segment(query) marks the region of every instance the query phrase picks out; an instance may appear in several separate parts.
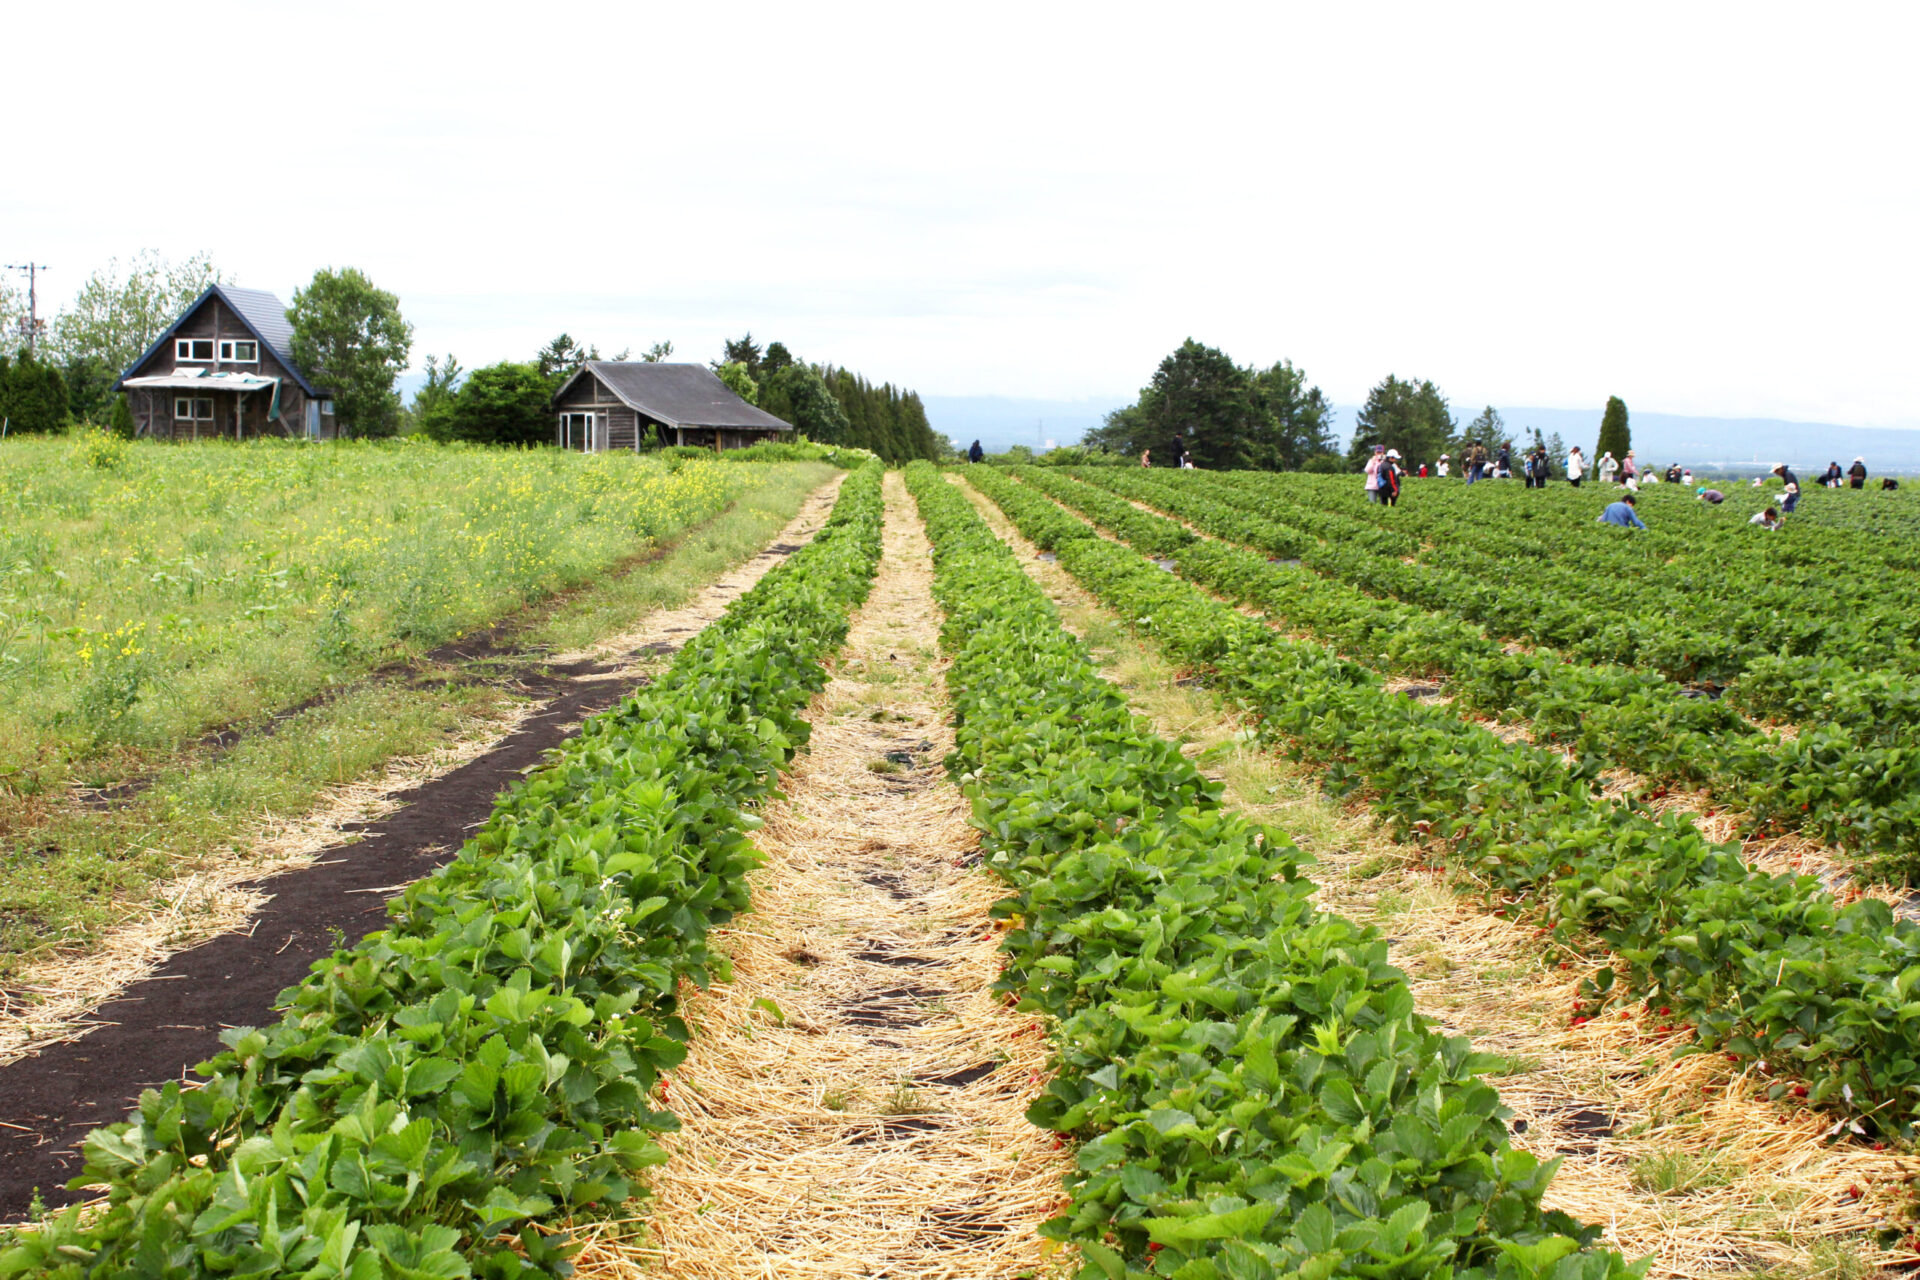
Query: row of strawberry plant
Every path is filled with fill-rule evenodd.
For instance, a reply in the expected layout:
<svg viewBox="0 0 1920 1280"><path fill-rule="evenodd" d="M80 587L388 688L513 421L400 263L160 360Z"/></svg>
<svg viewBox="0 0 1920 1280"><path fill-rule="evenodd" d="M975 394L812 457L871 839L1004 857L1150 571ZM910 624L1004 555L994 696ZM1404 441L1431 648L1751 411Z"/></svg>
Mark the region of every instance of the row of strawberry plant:
<svg viewBox="0 0 1920 1280"><path fill-rule="evenodd" d="M1617 1278L1640 1274L1612 1252L1586 1247L1598 1233L1538 1203L1553 1168L1508 1145L1500 1104L1464 1038L1445 1038L1420 1014L1379 933L1314 907L1296 848L1281 834L1219 807L1217 791L1172 744L1153 735L1061 626L1048 601L960 494L926 463L907 472L932 542L958 736L952 764L973 804L989 865L1014 889L995 911L1012 919L1003 989L1022 994L1021 1007L1055 1017L1056 1076L1028 1113L1035 1122L1081 1140L1068 1208L1042 1231L1080 1244L1088 1275L1270 1280L1278 1275Z"/></svg>
<svg viewBox="0 0 1920 1280"><path fill-rule="evenodd" d="M72 1210L23 1236L0 1260L0 1275L96 1275L384 1277L568 1275L568 1243L552 1220L635 1195L639 1170L664 1158L649 1133L674 1129L675 1117L647 1105L660 1072L682 1060L687 1031L673 1012L679 983L726 972L709 934L748 904L750 804L772 793L779 769L809 736L800 714L827 677L819 662L843 641L851 609L866 596L880 551L880 464L869 462L847 480L826 528L685 646L658 682L588 723L548 763L498 800L490 820L445 867L407 889L389 907L389 927L315 965L306 981L282 994L280 1023L226 1033L227 1050L199 1068L201 1084L146 1092L131 1120L90 1134L79 1184L108 1183L110 1206L95 1216Z"/></svg>
<svg viewBox="0 0 1920 1280"><path fill-rule="evenodd" d="M1404 835L1418 831L1453 870L1500 895L1502 905L1567 938L1586 930L1612 948L1617 963L1590 976L1580 1018L1630 993L1667 1008L1695 1029L1695 1048L1767 1064L1775 1097L1794 1090L1884 1134L1911 1137L1920 1107L1920 931L1869 898L1841 908L1812 876L1763 876L1744 864L1735 843L1715 844L1682 816L1595 797L1596 759L1569 766L1556 755L1525 743L1511 743L1440 708L1385 692L1374 674L1320 646L1288 639L1082 525L1084 537L1065 537L1060 507L1007 476L984 475L975 480L1030 537L1048 539L1065 569L1125 622L1180 662L1207 672L1218 689L1251 712L1262 735L1325 767L1326 785L1338 792L1364 789L1372 806Z"/></svg>
<svg viewBox="0 0 1920 1280"><path fill-rule="evenodd" d="M1291 531L1199 490L1132 479L1097 487L1044 468L1021 468L1015 474L1147 552L1177 556L1179 572L1230 598L1255 605L1384 670L1420 675L1446 673L1457 701L1492 715L1527 717L1537 738L1626 765L1662 782L1701 785L1748 815L1748 830L1797 830L1858 855L1863 875L1902 883L1920 872L1920 753L1866 735L1851 725L1819 724L1791 737L1760 731L1723 701L1702 698L1658 674L1610 664L1580 664L1548 648L1514 653L1479 627L1452 615L1370 595L1347 583L1339 565L1351 554L1338 547L1300 547L1301 571L1273 566L1258 554L1196 538L1174 521L1141 510L1115 494L1120 491L1178 514L1201 530L1268 548L1286 544Z"/></svg>
<svg viewBox="0 0 1920 1280"><path fill-rule="evenodd" d="M1789 537L1765 538L1685 502L1668 505L1662 520L1695 518L1676 536L1625 538L1591 526L1591 499L1568 490L1559 505L1576 508L1571 526L1539 514L1547 496L1516 493L1469 496L1463 486L1434 488L1413 511L1387 511L1319 478L1257 474L1149 473L1110 470L1075 474L1135 497L1142 485L1172 495L1210 494L1237 515L1253 504L1266 530L1241 540L1288 557L1313 556L1313 568L1375 593L1484 623L1500 634L1556 645L1581 658L1655 668L1675 678L1731 680L1726 700L1746 713L1839 732L1839 740L1808 752L1832 778L1873 787L1885 798L1909 793L1920 761L1920 657L1909 575L1861 573L1857 548L1823 549L1832 532L1795 520ZM1363 552L1386 531L1421 544L1418 563L1387 562ZM1391 532L1371 522L1391 519Z"/></svg>
<svg viewBox="0 0 1920 1280"><path fill-rule="evenodd" d="M1910 600L1914 584L1909 575L1835 574L1827 563L1805 563L1790 538L1762 538L1743 523L1721 520L1674 535L1623 537L1593 522L1593 500L1565 495L1578 512L1573 524L1546 519L1487 520L1488 511L1391 514L1402 527L1383 531L1370 522L1389 515L1337 492L1313 491L1314 498L1350 503L1352 510L1325 511L1301 502L1292 478L1248 473L1210 474L1191 479L1184 472L1176 482L1245 506L1250 497L1277 522L1314 532L1348 552L1343 567L1369 590L1459 614L1507 634L1558 646L1583 658L1654 667L1677 678L1726 681L1745 676L1754 664L1808 659L1828 679L1851 669L1890 667L1920 672ZM1406 538L1411 547L1388 554L1419 557L1416 564L1385 564L1358 554L1387 532ZM1761 685L1745 691L1756 713L1777 714ZM1789 527L1801 541L1822 536L1797 524ZM1534 516L1528 500L1517 515ZM1343 533L1325 526L1344 521Z"/></svg>

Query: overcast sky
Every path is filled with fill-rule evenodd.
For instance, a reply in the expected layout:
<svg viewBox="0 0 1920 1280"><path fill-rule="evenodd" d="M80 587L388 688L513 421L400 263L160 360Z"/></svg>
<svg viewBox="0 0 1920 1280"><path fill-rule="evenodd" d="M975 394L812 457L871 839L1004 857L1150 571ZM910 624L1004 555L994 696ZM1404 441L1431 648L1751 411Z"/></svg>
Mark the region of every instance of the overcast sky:
<svg viewBox="0 0 1920 1280"><path fill-rule="evenodd" d="M1911 366L1919 344L1920 80L1912 71L1914 5L1012 4L383 4L15 5L0 19L11 120L0 204L0 261L51 263L46 290L57 303L112 255L206 251L242 284L289 294L322 265L357 265L397 295L416 328L415 358L451 350L469 365L525 356L560 329L609 351L670 338L682 357L704 360L740 331L933 394L1126 397L1189 334L1251 364L1289 357L1337 400L1355 403L1385 373L1431 378L1466 412L1483 402L1596 407L1614 393L1641 409L1920 427Z"/></svg>

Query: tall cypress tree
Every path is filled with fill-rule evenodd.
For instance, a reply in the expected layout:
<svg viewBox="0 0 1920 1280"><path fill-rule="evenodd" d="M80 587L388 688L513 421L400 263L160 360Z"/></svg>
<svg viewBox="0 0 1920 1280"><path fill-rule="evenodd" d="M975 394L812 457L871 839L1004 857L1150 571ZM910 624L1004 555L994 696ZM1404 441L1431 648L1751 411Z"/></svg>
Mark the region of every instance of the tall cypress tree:
<svg viewBox="0 0 1920 1280"><path fill-rule="evenodd" d="M1616 460L1624 459L1631 447L1628 408L1618 396L1611 396L1607 402L1594 455L1595 460L1610 451Z"/></svg>

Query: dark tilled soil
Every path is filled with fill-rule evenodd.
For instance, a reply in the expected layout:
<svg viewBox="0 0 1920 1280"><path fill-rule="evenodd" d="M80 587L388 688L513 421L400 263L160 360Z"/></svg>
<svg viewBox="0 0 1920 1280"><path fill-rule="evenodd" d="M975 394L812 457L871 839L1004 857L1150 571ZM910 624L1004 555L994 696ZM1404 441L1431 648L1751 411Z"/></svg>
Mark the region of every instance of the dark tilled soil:
<svg viewBox="0 0 1920 1280"><path fill-rule="evenodd" d="M522 676L522 684L547 704L495 748L455 770L396 797L405 807L370 824L364 837L322 853L314 865L264 881L273 896L249 932L226 934L178 955L96 1012L91 1033L0 1068L0 1222L24 1219L36 1187L50 1206L83 1198L62 1188L82 1168L77 1146L90 1129L125 1118L142 1090L182 1076L221 1048L217 1033L228 1026L268 1024L275 995L303 979L312 963L331 954L337 934L353 941L384 925L386 903L395 892L448 860L471 830L488 819L494 798L572 732L579 719L613 704L638 686L635 679L580 681L597 669L581 666Z"/></svg>

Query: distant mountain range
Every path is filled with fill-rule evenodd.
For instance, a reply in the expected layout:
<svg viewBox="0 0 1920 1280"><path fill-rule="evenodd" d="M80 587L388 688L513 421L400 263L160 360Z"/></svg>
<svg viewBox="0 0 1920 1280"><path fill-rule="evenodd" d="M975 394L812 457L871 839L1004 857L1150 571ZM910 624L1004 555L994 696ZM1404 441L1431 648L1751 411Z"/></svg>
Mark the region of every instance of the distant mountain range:
<svg viewBox="0 0 1920 1280"><path fill-rule="evenodd" d="M1787 462L1801 472L1822 470L1830 460L1847 466L1856 455L1865 457L1871 472L1920 472L1920 430L1861 427L1760 418L1729 418L1634 411L1629 421L1635 450L1644 463L1764 470L1776 462ZM1068 400L982 396L929 396L923 396L934 431L946 434L963 449L978 437L988 451L999 452L1017 443L1041 449L1047 439L1069 445L1128 400L1096 397ZM1592 450L1598 431L1601 411L1518 406L1497 408L1516 438L1536 426L1547 436L1559 432L1564 443ZM1350 439L1359 405L1338 405L1335 430L1343 442Z"/></svg>

